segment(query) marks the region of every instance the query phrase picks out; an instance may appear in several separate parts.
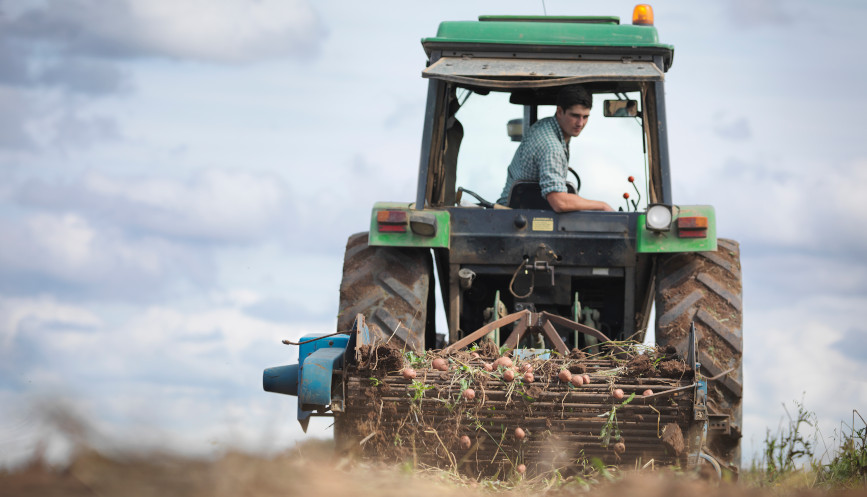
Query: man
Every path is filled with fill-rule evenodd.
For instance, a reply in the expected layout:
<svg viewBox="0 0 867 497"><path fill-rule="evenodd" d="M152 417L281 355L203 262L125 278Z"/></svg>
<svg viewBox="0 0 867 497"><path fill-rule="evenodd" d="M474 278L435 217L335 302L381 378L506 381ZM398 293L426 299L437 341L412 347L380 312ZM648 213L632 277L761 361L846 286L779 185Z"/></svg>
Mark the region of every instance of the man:
<svg viewBox="0 0 867 497"><path fill-rule="evenodd" d="M498 203L506 206L513 183L517 181L537 181L541 185L542 195L556 212L564 212L580 210L614 211L609 205L602 201L587 199L575 194L567 192L566 181L568 172L569 146L570 139L578 136L587 123L592 105L592 97L581 85L563 87L558 94L556 102L557 106L554 116L541 119L526 131L508 169L507 181Z"/></svg>
<svg viewBox="0 0 867 497"><path fill-rule="evenodd" d="M637 101L633 100L628 100L625 106L619 108L613 115L615 117L635 117L638 115L637 106Z"/></svg>

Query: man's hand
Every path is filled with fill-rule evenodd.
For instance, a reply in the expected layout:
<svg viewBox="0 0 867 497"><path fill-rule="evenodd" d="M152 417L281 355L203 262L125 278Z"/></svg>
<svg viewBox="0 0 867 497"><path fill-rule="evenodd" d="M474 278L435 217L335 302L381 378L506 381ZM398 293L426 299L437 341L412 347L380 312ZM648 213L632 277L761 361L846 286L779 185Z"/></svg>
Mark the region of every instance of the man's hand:
<svg viewBox="0 0 867 497"><path fill-rule="evenodd" d="M549 203L556 212L563 212L591 210L613 212L614 210L610 205L605 202L583 198L576 194L561 192L553 192L548 194L546 198Z"/></svg>

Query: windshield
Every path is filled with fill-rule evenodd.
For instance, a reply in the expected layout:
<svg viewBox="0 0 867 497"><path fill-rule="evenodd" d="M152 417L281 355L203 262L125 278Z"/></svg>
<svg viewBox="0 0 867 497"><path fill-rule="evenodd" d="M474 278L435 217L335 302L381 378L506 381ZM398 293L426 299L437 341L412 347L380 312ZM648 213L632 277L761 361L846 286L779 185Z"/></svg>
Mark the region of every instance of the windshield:
<svg viewBox="0 0 867 497"><path fill-rule="evenodd" d="M579 174L581 187L578 193L582 197L606 201L615 209L636 210L632 202L638 200L637 188L640 195L639 211L647 205L647 168L641 117L604 117L605 100L637 100L639 115L641 110L641 96L639 91L620 93L598 93L593 95L593 105L589 120L580 135L571 139L569 166ZM463 137L458 155L456 185L475 192L490 202L497 202L506 183L507 169L520 142L512 141L507 133L507 123L524 115L524 106L510 103L508 92L493 92L483 95L459 88L457 96L462 105L455 116L463 128ZM555 106L538 106L538 120L555 115ZM469 195L463 195L461 205L474 205L477 201ZM566 180L575 184L575 178L570 174ZM630 176L635 178L634 186L627 181ZM629 194L629 204L623 197L624 192Z"/></svg>

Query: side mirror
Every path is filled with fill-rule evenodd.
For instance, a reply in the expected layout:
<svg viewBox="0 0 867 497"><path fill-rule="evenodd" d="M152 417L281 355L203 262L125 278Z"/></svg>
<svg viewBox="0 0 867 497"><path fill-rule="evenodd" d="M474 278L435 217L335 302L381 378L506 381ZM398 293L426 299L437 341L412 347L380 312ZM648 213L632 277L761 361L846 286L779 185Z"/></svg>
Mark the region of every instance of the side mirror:
<svg viewBox="0 0 867 497"><path fill-rule="evenodd" d="M603 111L605 117L641 117L641 113L638 109L638 101L634 100L604 100Z"/></svg>

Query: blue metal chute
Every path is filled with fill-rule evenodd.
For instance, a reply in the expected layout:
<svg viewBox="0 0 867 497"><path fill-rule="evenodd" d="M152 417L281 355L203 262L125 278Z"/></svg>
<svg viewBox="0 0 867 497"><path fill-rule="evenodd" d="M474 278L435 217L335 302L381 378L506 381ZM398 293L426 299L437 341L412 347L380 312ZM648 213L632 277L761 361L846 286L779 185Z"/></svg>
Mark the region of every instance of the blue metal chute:
<svg viewBox="0 0 867 497"><path fill-rule="evenodd" d="M331 404L332 394L332 379L334 370L342 368L345 348L322 348L307 356L303 363L298 395L300 408L311 409L323 408Z"/></svg>
<svg viewBox="0 0 867 497"><path fill-rule="evenodd" d="M265 391L270 392L296 396L298 395L298 380L300 369L300 364L294 364L290 365L274 367L265 369L263 373L263 387Z"/></svg>
<svg viewBox="0 0 867 497"><path fill-rule="evenodd" d="M263 387L265 391L290 395L298 397L297 418L305 433L310 419L315 411L324 412L332 404L332 387L334 371L343 368L345 352L350 338L344 334L337 336L315 334L302 337L299 346L298 364L273 367L265 369L263 373Z"/></svg>

